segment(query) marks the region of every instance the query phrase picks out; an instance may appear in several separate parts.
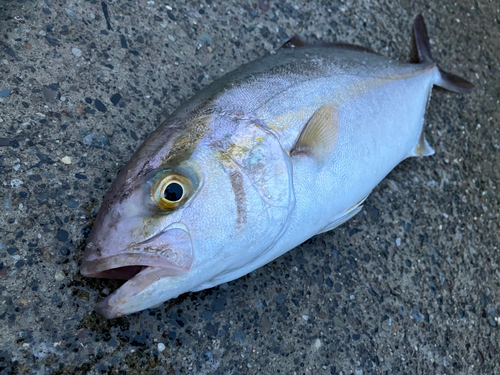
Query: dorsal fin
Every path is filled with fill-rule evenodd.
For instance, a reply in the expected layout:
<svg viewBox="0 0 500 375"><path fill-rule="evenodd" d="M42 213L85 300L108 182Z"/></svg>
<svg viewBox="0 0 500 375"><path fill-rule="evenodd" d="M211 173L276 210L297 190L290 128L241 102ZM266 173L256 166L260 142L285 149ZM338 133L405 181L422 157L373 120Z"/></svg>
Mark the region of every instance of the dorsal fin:
<svg viewBox="0 0 500 375"><path fill-rule="evenodd" d="M323 48L327 47L352 50L377 54L376 52L368 48L362 46L349 44L345 43L337 43L323 42L319 43L311 44L304 42L301 38L295 35L293 37L283 44L282 48L286 49L299 48L307 47L308 48L316 48L323 47Z"/></svg>
<svg viewBox="0 0 500 375"><path fill-rule="evenodd" d="M290 155L310 154L318 161L324 160L328 155L334 144L337 137L339 122L339 112L337 103L329 103L316 110L307 123L300 134L296 142L290 151Z"/></svg>
<svg viewBox="0 0 500 375"><path fill-rule="evenodd" d="M415 19L413 27L412 45L411 60L418 63L433 63L434 61L431 54L430 45L429 39L426 26L422 15L420 13Z"/></svg>
<svg viewBox="0 0 500 375"><path fill-rule="evenodd" d="M412 39L413 43L411 55L411 61L422 64L435 64L431 54L429 39L426 26L422 15L420 13L415 19L413 27L413 37ZM440 79L434 84L446 90L459 93L468 93L474 90L474 85L466 80L458 76L439 69L440 75Z"/></svg>

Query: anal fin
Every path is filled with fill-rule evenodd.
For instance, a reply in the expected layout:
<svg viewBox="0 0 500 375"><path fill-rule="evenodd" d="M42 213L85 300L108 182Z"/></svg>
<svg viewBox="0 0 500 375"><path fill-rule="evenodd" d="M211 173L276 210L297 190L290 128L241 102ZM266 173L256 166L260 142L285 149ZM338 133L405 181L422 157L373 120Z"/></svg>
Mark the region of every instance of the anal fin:
<svg viewBox="0 0 500 375"><path fill-rule="evenodd" d="M319 231L317 234L323 233L332 230L337 227L344 223L350 219L362 210L364 201L366 200L369 195L369 193L354 205L346 210L339 216L336 217L335 220Z"/></svg>
<svg viewBox="0 0 500 375"><path fill-rule="evenodd" d="M424 129L422 128L421 134L417 145L411 156L429 156L434 154L435 152L434 150L429 144L425 137L424 133Z"/></svg>

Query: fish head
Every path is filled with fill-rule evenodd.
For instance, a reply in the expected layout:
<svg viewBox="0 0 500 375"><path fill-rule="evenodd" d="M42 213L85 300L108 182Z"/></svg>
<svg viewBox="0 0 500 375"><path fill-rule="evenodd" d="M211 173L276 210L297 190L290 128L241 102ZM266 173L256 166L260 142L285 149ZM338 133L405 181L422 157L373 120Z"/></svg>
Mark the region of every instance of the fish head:
<svg viewBox="0 0 500 375"><path fill-rule="evenodd" d="M104 199L88 240L81 266L82 276L129 280L111 295L96 305L96 310L109 319L149 308L186 292L213 286L240 276L251 271L251 264L276 241L286 225L293 202L290 165L287 156L274 136L255 124L246 125L240 120L237 127L223 131L227 136L205 137L187 152L170 140L165 142L157 141L165 138L160 129L150 136L118 175ZM224 122L216 127L220 133L225 127ZM173 138L182 143L174 133Z"/></svg>

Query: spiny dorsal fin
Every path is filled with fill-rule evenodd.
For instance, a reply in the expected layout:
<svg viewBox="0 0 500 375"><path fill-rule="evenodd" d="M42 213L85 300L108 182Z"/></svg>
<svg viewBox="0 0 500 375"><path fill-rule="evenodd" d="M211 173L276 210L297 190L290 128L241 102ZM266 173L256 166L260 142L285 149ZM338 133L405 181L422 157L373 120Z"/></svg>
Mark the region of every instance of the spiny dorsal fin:
<svg viewBox="0 0 500 375"><path fill-rule="evenodd" d="M299 47L304 47L306 44L296 35L295 35L283 44L281 48L287 49Z"/></svg>
<svg viewBox="0 0 500 375"><path fill-rule="evenodd" d="M303 129L294 145L290 151L290 155L309 154L313 156L316 160L321 161L328 155L334 144L337 137L339 121L339 112L337 103L329 103L316 110Z"/></svg>
<svg viewBox="0 0 500 375"><path fill-rule="evenodd" d="M362 46L345 43L339 43L323 42L312 44L304 42L301 38L295 35L293 37L283 44L281 48L287 49L307 47L310 48L318 48L323 47L353 50L355 51L364 52L375 54L379 54L374 51L368 48Z"/></svg>

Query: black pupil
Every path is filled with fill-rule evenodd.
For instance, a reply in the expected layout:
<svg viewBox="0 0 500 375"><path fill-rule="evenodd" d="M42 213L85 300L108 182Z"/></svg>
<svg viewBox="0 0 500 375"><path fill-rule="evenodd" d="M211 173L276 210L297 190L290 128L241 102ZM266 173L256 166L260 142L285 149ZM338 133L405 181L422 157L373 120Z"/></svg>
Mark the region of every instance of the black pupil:
<svg viewBox="0 0 500 375"><path fill-rule="evenodd" d="M178 201L182 198L183 194L183 189L181 185L177 183L173 182L168 185L165 189L164 194L165 199L169 201L174 202Z"/></svg>

